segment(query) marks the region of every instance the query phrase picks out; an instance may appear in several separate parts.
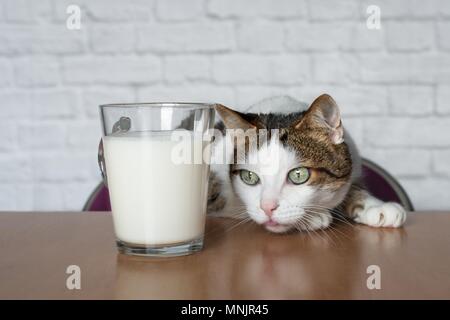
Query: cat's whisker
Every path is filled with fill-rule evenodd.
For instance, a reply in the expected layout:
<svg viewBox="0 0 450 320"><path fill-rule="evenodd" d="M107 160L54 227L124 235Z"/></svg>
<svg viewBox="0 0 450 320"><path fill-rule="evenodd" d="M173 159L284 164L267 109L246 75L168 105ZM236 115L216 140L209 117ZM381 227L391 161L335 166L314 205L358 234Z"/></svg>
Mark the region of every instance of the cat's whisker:
<svg viewBox="0 0 450 320"><path fill-rule="evenodd" d="M345 237L349 239L351 238L341 230L340 230L336 228L331 224L327 227L331 230L333 230L340 233L341 234ZM315 214L324 214L320 212L311 211L312 212ZM311 210L310 208L309 210Z"/></svg>
<svg viewBox="0 0 450 320"><path fill-rule="evenodd" d="M313 216L306 214L305 216L305 220L309 221L311 224L315 221L312 221ZM335 243L332 241L334 241L326 232L322 232L324 236L324 237L328 238L331 242L331 243ZM319 231L323 231L323 229L317 229L313 228L312 230L317 234L319 234Z"/></svg>
<svg viewBox="0 0 450 320"><path fill-rule="evenodd" d="M335 209L330 209L325 207L319 206L314 206L310 205L312 206L303 206L303 208L307 210L314 209L316 210L316 213L321 214L326 214L324 211L330 211L334 213L339 213L334 210ZM353 227L354 225L349 222L346 218L340 215L335 216L334 214L333 219L337 219L336 220L346 224L349 226ZM322 211L319 210L324 210Z"/></svg>
<svg viewBox="0 0 450 320"><path fill-rule="evenodd" d="M320 211L321 209L314 208L312 207L308 207L310 208L305 208L305 212L309 212L320 215L327 216L329 217L330 216L329 212L326 212ZM347 220L340 218L342 217L331 216L331 217L333 221L335 220L339 222L341 222L350 226L353 227L353 225L349 222Z"/></svg>
<svg viewBox="0 0 450 320"><path fill-rule="evenodd" d="M321 236L316 230L309 225L308 224L308 223L312 223L306 218L308 217L304 216L304 220L299 220L297 221L300 225L304 227L304 231L312 237L312 232L318 237L322 240L326 240L325 241L327 240Z"/></svg>
<svg viewBox="0 0 450 320"><path fill-rule="evenodd" d="M336 239L340 240L340 237L334 232L336 231L340 233L344 236L346 236L346 235L338 230L331 224L325 229L321 229L326 235L329 231L331 234L330 233L331 238L333 235ZM312 218L315 216L313 216L309 214L306 216ZM334 238L333 239L334 241Z"/></svg>
<svg viewBox="0 0 450 320"><path fill-rule="evenodd" d="M215 228L205 233L205 237L207 235L211 240L224 235L237 228L244 225L249 222L251 222L251 218L245 218L247 219L239 220L237 223L236 220L229 220L229 224L225 226L225 229L219 228Z"/></svg>
<svg viewBox="0 0 450 320"><path fill-rule="evenodd" d="M345 217L346 217L346 214L343 212L336 208L332 208L319 205L307 205L303 207L308 207L321 208L328 211L332 212L340 216Z"/></svg>
<svg viewBox="0 0 450 320"><path fill-rule="evenodd" d="M251 221L251 218L248 218L244 219L238 222L229 228L228 227L225 231L224 229L224 233L227 233L231 231L232 230L236 229L236 228L245 224Z"/></svg>

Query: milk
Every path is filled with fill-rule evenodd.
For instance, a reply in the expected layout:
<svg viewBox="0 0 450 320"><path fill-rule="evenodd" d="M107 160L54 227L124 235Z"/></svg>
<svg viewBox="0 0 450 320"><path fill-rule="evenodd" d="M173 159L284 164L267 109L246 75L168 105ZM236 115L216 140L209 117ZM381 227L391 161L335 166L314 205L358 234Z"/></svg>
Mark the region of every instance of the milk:
<svg viewBox="0 0 450 320"><path fill-rule="evenodd" d="M125 243L151 246L173 244L193 240L202 237L204 231L206 208L207 188L209 167L206 163L196 164L177 164L172 161L172 150L179 142L171 140L170 131L166 132L157 132L142 134L130 134L123 136L107 136L103 138L107 177L113 215L114 226L117 238ZM197 137L195 142L203 143Z"/></svg>

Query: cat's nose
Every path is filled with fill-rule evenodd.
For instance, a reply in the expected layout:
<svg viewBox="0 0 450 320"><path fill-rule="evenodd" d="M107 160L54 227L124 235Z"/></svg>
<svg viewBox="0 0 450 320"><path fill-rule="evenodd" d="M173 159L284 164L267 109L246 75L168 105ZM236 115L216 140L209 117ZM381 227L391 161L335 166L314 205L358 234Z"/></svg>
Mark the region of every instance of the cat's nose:
<svg viewBox="0 0 450 320"><path fill-rule="evenodd" d="M272 217L273 213L273 211L277 209L279 205L277 201L275 200L266 200L261 202L261 208L265 213L268 217Z"/></svg>

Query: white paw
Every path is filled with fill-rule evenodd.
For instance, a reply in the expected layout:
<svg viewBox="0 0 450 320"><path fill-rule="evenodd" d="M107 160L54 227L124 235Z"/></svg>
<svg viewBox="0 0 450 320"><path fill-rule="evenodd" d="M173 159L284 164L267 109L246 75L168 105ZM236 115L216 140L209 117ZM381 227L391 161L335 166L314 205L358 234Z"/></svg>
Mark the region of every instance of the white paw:
<svg viewBox="0 0 450 320"><path fill-rule="evenodd" d="M402 206L397 203L393 202L387 202L365 208L365 210L359 213L355 219L356 222L369 225L375 227L393 227L397 228L403 225L406 219L406 211Z"/></svg>
<svg viewBox="0 0 450 320"><path fill-rule="evenodd" d="M331 214L320 213L318 213L313 216L309 216L304 222L303 220L303 229L312 231L315 230L324 229L328 227L331 223L332 222L332 218Z"/></svg>

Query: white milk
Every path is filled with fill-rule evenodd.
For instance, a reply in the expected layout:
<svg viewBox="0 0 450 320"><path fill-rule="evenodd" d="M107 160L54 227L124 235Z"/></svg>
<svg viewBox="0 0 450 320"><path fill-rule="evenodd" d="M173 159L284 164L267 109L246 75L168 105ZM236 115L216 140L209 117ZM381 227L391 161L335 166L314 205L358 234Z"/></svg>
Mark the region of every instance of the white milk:
<svg viewBox="0 0 450 320"><path fill-rule="evenodd" d="M160 133L154 133L143 136L132 135L124 136L109 136L103 138L108 185L110 194L115 232L118 239L131 244L154 245L172 244L197 239L203 235L205 222L208 175L209 168L207 164L176 164L171 160L172 148L180 142L171 141L169 132L164 134Z"/></svg>

